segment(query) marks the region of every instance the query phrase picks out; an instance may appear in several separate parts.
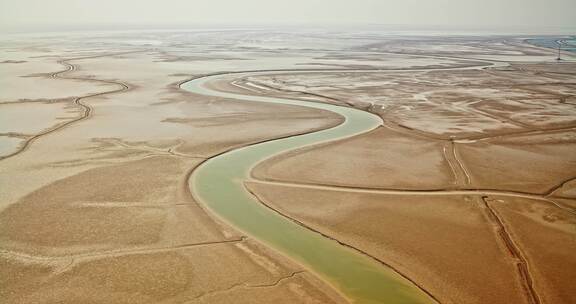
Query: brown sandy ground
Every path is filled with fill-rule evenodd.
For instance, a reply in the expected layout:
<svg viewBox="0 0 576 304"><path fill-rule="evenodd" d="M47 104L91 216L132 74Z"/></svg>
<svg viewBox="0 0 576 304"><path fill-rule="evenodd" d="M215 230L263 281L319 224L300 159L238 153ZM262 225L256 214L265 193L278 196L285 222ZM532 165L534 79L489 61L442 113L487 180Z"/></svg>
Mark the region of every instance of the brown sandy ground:
<svg viewBox="0 0 576 304"><path fill-rule="evenodd" d="M9 303L228 303L233 299L239 303L346 303L334 289L288 259L267 249L210 216L191 199L187 183L190 171L203 160L222 151L260 141L328 127L342 121L337 115L289 106L271 106L196 96L177 89L176 83L188 77L182 71L194 71L193 64L154 63L157 54L144 52L130 55L113 55L74 61L78 68L66 76L87 77L128 84L130 90L120 93L86 98L84 102L92 109L87 119L41 137L21 153L0 161L0 298Z"/></svg>
<svg viewBox="0 0 576 304"><path fill-rule="evenodd" d="M423 190L466 189L477 189L511 191L539 194L546 194L562 186L556 193L560 196L572 196L574 186L572 180L576 171L575 132L564 132L548 134L513 137L502 137L470 143L456 143L426 140L421 137L380 127L375 131L349 139L306 148L277 156L257 166L251 174L257 179L264 180L368 188Z"/></svg>
<svg viewBox="0 0 576 304"><path fill-rule="evenodd" d="M251 182L246 185L259 196L263 203L284 215L298 220L302 224L338 240L390 265L422 285L443 303L568 303L575 295L569 283L574 279L574 235L576 231L574 214L545 202L520 198L494 196L485 199L489 205L485 205L480 195L437 195L433 196L404 194L356 193L305 188L292 188L258 182ZM520 265L528 265L526 278ZM492 211L500 218L494 220ZM533 291L529 292L528 281Z"/></svg>
<svg viewBox="0 0 576 304"><path fill-rule="evenodd" d="M558 197L563 198L561 197L576 199L576 179L572 178L571 179L566 181L561 184L557 185L555 188L551 189L553 191L549 191L551 196Z"/></svg>
<svg viewBox="0 0 576 304"><path fill-rule="evenodd" d="M297 181L315 184L334 185L354 187L381 188L432 189L453 187L453 177L450 167L443 154L443 143L430 141L381 127L369 133L340 141L328 143L321 146L315 146L287 153L268 160L257 167L252 173L255 178L263 180L282 181ZM305 168L303 164L310 164Z"/></svg>
<svg viewBox="0 0 576 304"><path fill-rule="evenodd" d="M283 298L288 303L339 302L343 301L322 283L306 274L305 270L211 219L191 198L185 188L188 169L194 167L199 161L167 156L154 156L133 161L91 169L58 181L34 191L0 213L1 271L0 296L9 303L76 303L80 302L101 303L226 303L226 300L241 295L250 298L252 303L269 303Z"/></svg>
<svg viewBox="0 0 576 304"><path fill-rule="evenodd" d="M502 137L471 143L458 145L458 150L462 160L466 165L470 173L473 188L508 190L533 193L547 194L564 183L576 177L576 131L565 131L557 133L512 137ZM571 185L566 185L565 190L569 189Z"/></svg>
<svg viewBox="0 0 576 304"><path fill-rule="evenodd" d="M506 255L505 248L498 243L497 236L487 223L487 217L476 197L452 196L423 197L419 196L350 193L301 188L297 189L255 182L247 184L267 205L290 217L295 218L314 229L361 250L391 265L423 286L443 303L529 303L524 299L519 281L516 277L514 264Z"/></svg>
<svg viewBox="0 0 576 304"><path fill-rule="evenodd" d="M570 303L576 296L576 291L567 282L573 282L576 278L576 261L574 254L576 247L576 220L575 213L560 209L541 201L518 198L493 196L486 200L494 210L495 214L500 218L515 244L520 249L528 265L528 270L534 278L534 287L539 294L543 303ZM576 203L575 199L571 201L572 207Z"/></svg>

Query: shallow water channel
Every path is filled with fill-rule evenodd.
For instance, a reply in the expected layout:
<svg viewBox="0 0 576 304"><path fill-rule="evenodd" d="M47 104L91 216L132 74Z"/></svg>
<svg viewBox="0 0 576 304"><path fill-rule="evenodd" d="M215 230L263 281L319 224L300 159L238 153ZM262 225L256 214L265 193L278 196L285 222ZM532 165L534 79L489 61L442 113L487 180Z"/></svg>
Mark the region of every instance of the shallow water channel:
<svg viewBox="0 0 576 304"><path fill-rule="evenodd" d="M367 132L381 125L382 121L378 116L356 109L327 104L261 96L250 96L218 91L207 88L204 84L231 75L213 75L189 81L180 86L185 90L202 95L223 97L247 101L295 105L335 112L345 118L345 122L332 128L312 133L264 142L233 150L219 155L205 162L194 171L189 181L189 185L196 199L220 217L240 230L270 247L290 257L335 287L353 303L433 303L434 301L411 282L377 261L300 225L264 206L244 187L243 182L249 179L249 172L258 163L274 155L317 143L345 138ZM240 77L256 74L236 74ZM381 223L383 230L387 223Z"/></svg>

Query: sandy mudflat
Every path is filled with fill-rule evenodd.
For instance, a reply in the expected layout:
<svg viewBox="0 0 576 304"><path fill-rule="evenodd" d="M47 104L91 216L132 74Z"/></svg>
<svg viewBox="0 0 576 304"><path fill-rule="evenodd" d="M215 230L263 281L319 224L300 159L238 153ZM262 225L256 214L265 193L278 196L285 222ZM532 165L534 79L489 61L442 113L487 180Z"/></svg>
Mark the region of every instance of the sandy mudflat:
<svg viewBox="0 0 576 304"><path fill-rule="evenodd" d="M573 178L576 171L576 158L575 149L576 139L574 131L542 135L535 135L522 137L500 138L458 146L463 162L467 164L476 188L510 190L534 193L546 193L555 188L564 182ZM569 189L568 184L565 190Z"/></svg>
<svg viewBox="0 0 576 304"><path fill-rule="evenodd" d="M515 236L518 247L523 248L525 256L530 266L530 270L535 277L535 287L542 292L543 303L570 303L576 296L576 291L564 282L576 280L576 274L573 270L576 266L573 253L576 248L576 243L574 239L574 232L576 224L574 213L567 210L559 209L540 201L526 199L495 197L491 203L493 207L504 222L510 233ZM574 205L572 200L572 209Z"/></svg>
<svg viewBox="0 0 576 304"><path fill-rule="evenodd" d="M269 206L306 225L381 261L444 303L567 303L575 296L569 283L574 281L574 215L576 211L575 80L574 62L549 63L555 52L525 44L521 37L469 37L456 40L439 37L351 37L317 33L211 31L203 32L101 33L96 37L75 34L5 38L0 53L0 299L13 303L348 303L338 290L309 270L222 221L194 199L187 181L196 166L220 153L259 142L329 128L342 122L342 117L326 111L197 95L178 88L187 79L213 73L265 70L286 70L264 75L228 75L224 81L209 84L212 89L251 95L287 97L359 108L381 117L385 124L369 133L276 156L256 166L249 188ZM331 70L304 74L301 69ZM346 68L372 71L333 71Z"/></svg>
<svg viewBox="0 0 576 304"><path fill-rule="evenodd" d="M20 134L25 135L38 133L45 129L77 117L79 114L77 109L69 105L67 101L54 103L39 102L15 103L6 103L0 105L0 128L6 133Z"/></svg>
<svg viewBox="0 0 576 304"><path fill-rule="evenodd" d="M86 79L72 82L84 83L92 90L96 79L109 85L97 85L96 93L124 88L120 91L84 98L83 102L91 108L89 117L39 137L20 153L0 162L0 264L0 297L9 303L185 303L282 303L346 303L337 291L300 266L261 245L211 216L191 198L187 184L189 172L206 158L228 149L268 139L324 128L340 122L340 118L332 114L288 106L278 107L196 96L178 89L174 84L200 72L193 63L157 63L159 53L140 53L113 55L127 50L103 50L99 52L64 54L55 47L52 52L60 55L44 60L53 62L50 68L38 67L38 73L58 72L66 68L56 63L60 56L67 58L90 57L71 61L76 69L61 76ZM2 121L2 133L34 136L52 128L75 113L68 110L66 103L45 103L46 99L91 95L93 91L85 91L66 80L49 79L62 84L63 88L50 86L44 92L40 83L21 83L11 89L38 85L37 95L21 94L22 98L46 98L36 101L0 105L11 109L2 112L10 118ZM1 102L11 102L19 96L3 95Z"/></svg>
<svg viewBox="0 0 576 304"><path fill-rule="evenodd" d="M55 300L68 302L87 301L123 303L128 302L155 302L165 299L178 300L199 298L230 299L238 294L253 295L256 302L268 303L279 297L287 299L301 298L326 302L341 302L336 294L314 278L301 273L303 269L254 243L237 232L222 225L206 214L183 189L188 168L193 168L199 161L167 156L152 156L137 160L91 169L58 181L34 191L4 210L0 215L3 272L2 297L12 303L50 303ZM260 296L260 288L274 290Z"/></svg>
<svg viewBox="0 0 576 304"><path fill-rule="evenodd" d="M251 77L252 82L282 89L284 93L291 90L296 97L303 92L319 95L366 109L382 117L387 125L409 130L432 139L479 139L504 134L516 133L534 130L568 127L574 125L575 109L569 100L575 91L573 84L575 76L569 73L576 68L576 64L566 63L558 67L553 64L543 65L528 64L524 65L516 64L508 68L496 68L488 70L452 70L401 72L359 73L334 72L330 73L299 73Z"/></svg>
<svg viewBox="0 0 576 304"><path fill-rule="evenodd" d="M443 155L445 146L439 142L431 142L418 137L411 136L381 127L367 134L317 147L313 147L282 155L267 161L256 167L252 174L258 179L264 179L355 187L386 188L428 189L448 188L454 185L454 178L449 165Z"/></svg>
<svg viewBox="0 0 576 304"><path fill-rule="evenodd" d="M522 296L522 290L515 276L515 269L507 257L505 249L498 242L497 236L491 228L477 198L458 196L423 196L346 193L322 190L286 188L250 182L249 188L255 191L265 203L287 215L390 264L422 285L444 303L527 303Z"/></svg>
<svg viewBox="0 0 576 304"><path fill-rule="evenodd" d="M469 70L366 73L298 73L250 77L251 83L281 90L283 94L314 94L332 101L342 101L381 116L385 125L375 131L349 139L323 144L276 156L258 165L253 172L254 180L247 185L263 202L287 216L393 266L423 286L443 303L568 303L573 296L568 282L572 280L574 257L569 254L574 238L574 188L576 144L574 140L575 114L572 99L574 95L575 64L515 64L510 66L485 70ZM514 56L521 62L521 54L490 53L488 45L482 58ZM421 53L434 54L422 46ZM470 56L465 50L460 55Z"/></svg>
<svg viewBox="0 0 576 304"><path fill-rule="evenodd" d="M9 53L0 51L0 55L4 58L24 58L25 60L20 63L0 63L0 67L3 71L0 75L0 85L3 89L0 93L0 99L4 102L47 100L59 99L85 95L92 93L96 93L107 89L106 84L70 79L56 79L50 76L52 73L63 70L63 66L56 61L60 60L59 54L52 54L52 56L38 57L43 53L26 51L12 52Z"/></svg>
<svg viewBox="0 0 576 304"><path fill-rule="evenodd" d="M24 140L23 138L20 138L12 136L0 136L0 154L3 155L7 155L13 153L18 150L19 147L23 144Z"/></svg>

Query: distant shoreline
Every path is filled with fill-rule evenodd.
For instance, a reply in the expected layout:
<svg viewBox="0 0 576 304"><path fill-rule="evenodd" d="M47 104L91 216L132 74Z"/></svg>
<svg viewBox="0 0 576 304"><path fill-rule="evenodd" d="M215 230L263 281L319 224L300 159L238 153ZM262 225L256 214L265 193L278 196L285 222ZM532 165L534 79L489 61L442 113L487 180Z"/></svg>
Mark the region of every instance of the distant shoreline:
<svg viewBox="0 0 576 304"><path fill-rule="evenodd" d="M562 47L562 51L566 51L576 53L576 36L569 36L568 38L556 37L544 38L526 39L525 41L530 44L537 46L542 47L553 49L557 49L558 45L557 41L562 40L568 43Z"/></svg>

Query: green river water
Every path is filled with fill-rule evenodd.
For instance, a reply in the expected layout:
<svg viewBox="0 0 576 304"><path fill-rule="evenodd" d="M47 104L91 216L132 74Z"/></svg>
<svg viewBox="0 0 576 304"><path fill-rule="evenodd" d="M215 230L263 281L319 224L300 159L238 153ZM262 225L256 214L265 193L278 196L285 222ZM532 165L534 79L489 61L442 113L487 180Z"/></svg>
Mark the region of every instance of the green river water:
<svg viewBox="0 0 576 304"><path fill-rule="evenodd" d="M263 205L245 189L243 182L248 179L250 170L258 163L274 155L321 142L345 138L367 132L381 125L382 121L378 116L356 109L326 104L270 97L242 95L212 90L206 87L206 83L229 75L215 75L193 80L183 84L182 88L191 92L208 96L216 96L246 101L296 105L331 111L345 117L345 122L335 127L317 132L256 144L224 153L205 162L194 171L189 181L189 185L196 199L226 221L247 234L298 262L335 287L353 303L391 303L435 303L432 299L413 284L390 269L374 260L304 227L280 215ZM381 222L382 229L386 229L386 222ZM244 74L237 74L240 78Z"/></svg>

